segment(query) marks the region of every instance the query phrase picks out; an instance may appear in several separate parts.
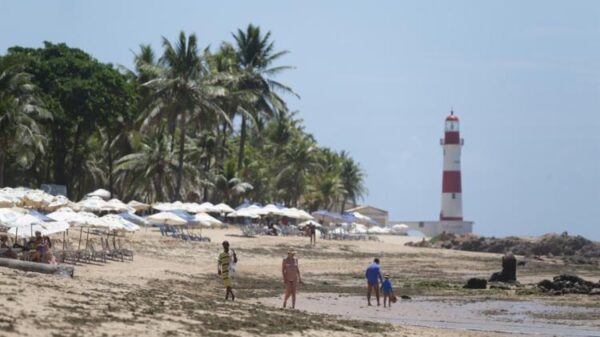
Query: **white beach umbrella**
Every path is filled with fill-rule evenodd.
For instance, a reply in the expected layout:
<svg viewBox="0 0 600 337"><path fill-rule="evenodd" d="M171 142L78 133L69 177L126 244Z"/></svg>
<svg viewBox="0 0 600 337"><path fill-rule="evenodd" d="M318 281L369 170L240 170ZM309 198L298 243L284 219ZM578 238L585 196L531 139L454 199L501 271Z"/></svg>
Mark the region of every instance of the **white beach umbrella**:
<svg viewBox="0 0 600 337"><path fill-rule="evenodd" d="M220 213L229 213L234 212L234 209L232 208L228 205L224 203L220 203L216 205L215 204L215 209Z"/></svg>
<svg viewBox="0 0 600 337"><path fill-rule="evenodd" d="M115 214L109 214L100 218L105 222L109 224L109 229L115 231L127 231L131 232L139 230L140 228L139 226L131 222L126 220L120 216Z"/></svg>
<svg viewBox="0 0 600 337"><path fill-rule="evenodd" d="M263 208L257 205L250 205L250 206L243 208L240 209L235 212L238 212L243 211L244 213L249 214L257 215L259 216L264 214L261 211L262 209Z"/></svg>
<svg viewBox="0 0 600 337"><path fill-rule="evenodd" d="M218 225L222 224L222 222L206 213L198 213L194 215L194 220L197 221L205 226L209 227L213 225Z"/></svg>
<svg viewBox="0 0 600 337"><path fill-rule="evenodd" d="M151 206L148 204L140 202L135 200L132 200L126 204L131 207L137 211L143 211L148 210Z"/></svg>
<svg viewBox="0 0 600 337"><path fill-rule="evenodd" d="M94 212L98 212L106 210L108 206L106 201L101 198L96 196L92 196L80 201L76 204L79 209L83 211Z"/></svg>
<svg viewBox="0 0 600 337"><path fill-rule="evenodd" d="M69 228L69 224L64 222L50 222L43 225L41 224L33 224L30 226L16 228L16 227L11 228L8 230L8 234L13 235L24 238L29 238L35 236L35 232L40 232L44 236L65 232Z"/></svg>
<svg viewBox="0 0 600 337"><path fill-rule="evenodd" d="M282 212L278 207L273 204L268 204L261 209L257 210L257 214L262 215L270 215L268 214L276 215L280 215L283 213Z"/></svg>
<svg viewBox="0 0 600 337"><path fill-rule="evenodd" d="M24 212L17 208L0 208L0 226L5 227L16 227L17 225L16 223L18 218L19 218L25 214Z"/></svg>
<svg viewBox="0 0 600 337"><path fill-rule="evenodd" d="M405 234L408 232L409 228L407 225L403 224L396 224L391 227L391 232L397 234Z"/></svg>
<svg viewBox="0 0 600 337"><path fill-rule="evenodd" d="M106 203L105 210L109 211L120 212L125 212L131 210L130 206L117 199L112 199L107 202Z"/></svg>
<svg viewBox="0 0 600 337"><path fill-rule="evenodd" d="M54 196L53 200L44 208L51 211L53 211L59 209L59 208L73 206L74 204L67 197L60 195L58 196Z"/></svg>
<svg viewBox="0 0 600 337"><path fill-rule="evenodd" d="M184 219L171 212L162 212L153 214L145 218L150 224L156 224L177 225L183 225L187 224L187 220Z"/></svg>
<svg viewBox="0 0 600 337"><path fill-rule="evenodd" d="M193 202L189 203L184 203L184 210L190 213L195 213L204 212L204 209L200 204Z"/></svg>
<svg viewBox="0 0 600 337"><path fill-rule="evenodd" d="M241 210L238 210L228 214L227 217L244 217L256 219L256 218L260 218L260 215L257 214L249 210L243 209L239 209Z"/></svg>
<svg viewBox="0 0 600 337"><path fill-rule="evenodd" d="M200 204L200 211L203 212L207 213L212 212L219 212L212 203L208 202L203 202L205 203Z"/></svg>
<svg viewBox="0 0 600 337"><path fill-rule="evenodd" d="M107 200L111 197L111 193L108 191L104 189L98 189L94 191L87 194L86 196L89 197L98 197L102 199Z"/></svg>
<svg viewBox="0 0 600 337"><path fill-rule="evenodd" d="M160 202L153 204L152 207L155 210L161 211L162 212L172 210L173 208L172 204L168 202Z"/></svg>
<svg viewBox="0 0 600 337"><path fill-rule="evenodd" d="M16 205L16 203L13 199L8 197L9 196L0 195L0 206L1 208L12 207Z"/></svg>
<svg viewBox="0 0 600 337"><path fill-rule="evenodd" d="M372 234L384 234L389 232L389 230L387 230L381 227L377 226L370 227L372 228L367 229L367 233Z"/></svg>
<svg viewBox="0 0 600 337"><path fill-rule="evenodd" d="M312 216L307 212L303 210L298 210L298 219L305 220L314 220L314 217Z"/></svg>
<svg viewBox="0 0 600 337"><path fill-rule="evenodd" d="M308 225L313 225L318 228L319 228L323 226L317 222L310 220L299 223L298 226L300 228L302 228Z"/></svg>

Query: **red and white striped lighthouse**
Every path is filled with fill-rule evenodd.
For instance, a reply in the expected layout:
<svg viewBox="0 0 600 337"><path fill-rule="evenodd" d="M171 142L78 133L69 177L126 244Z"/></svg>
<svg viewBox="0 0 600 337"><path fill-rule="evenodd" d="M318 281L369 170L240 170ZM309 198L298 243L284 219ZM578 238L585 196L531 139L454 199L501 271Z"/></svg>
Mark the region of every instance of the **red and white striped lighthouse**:
<svg viewBox="0 0 600 337"><path fill-rule="evenodd" d="M441 205L440 220L463 221L462 206L461 172L460 165L461 148L464 140L460 138L459 129L459 119L451 109L451 114L446 118L445 125L445 135L441 142L444 157L443 166L442 194Z"/></svg>

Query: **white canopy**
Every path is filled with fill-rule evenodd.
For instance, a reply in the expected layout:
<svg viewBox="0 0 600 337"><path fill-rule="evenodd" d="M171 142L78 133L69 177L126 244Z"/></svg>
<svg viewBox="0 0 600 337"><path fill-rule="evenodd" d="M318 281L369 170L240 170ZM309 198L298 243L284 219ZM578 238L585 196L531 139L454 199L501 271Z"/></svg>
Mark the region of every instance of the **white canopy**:
<svg viewBox="0 0 600 337"><path fill-rule="evenodd" d="M198 213L194 215L194 220L205 226L209 227L213 225L218 225L222 224L222 222L206 213Z"/></svg>
<svg viewBox="0 0 600 337"><path fill-rule="evenodd" d="M141 228L139 226L131 222L126 220L120 216L115 214L109 214L100 218L105 222L109 224L109 229L116 231L129 231L131 232L139 230Z"/></svg>
<svg viewBox="0 0 600 337"><path fill-rule="evenodd" d="M92 196L82 200L75 205L82 211L94 212L98 212L108 210L106 209L110 207L105 200L104 200L100 197L96 196Z"/></svg>
<svg viewBox="0 0 600 337"><path fill-rule="evenodd" d="M15 235L19 236L23 238L28 238L32 236L32 233L39 231L43 236L60 233L66 231L70 227L68 223L61 221L56 221L54 222L50 222L32 223L27 226L10 228L8 232L11 235Z"/></svg>
<svg viewBox="0 0 600 337"><path fill-rule="evenodd" d="M88 194L85 196L90 197L98 197L102 199L107 200L111 197L111 193L108 191L104 189L98 189Z"/></svg>
<svg viewBox="0 0 600 337"><path fill-rule="evenodd" d="M187 221L173 213L169 212L162 212L153 214L145 218L150 224L157 224L178 225L183 225L187 224Z"/></svg>
<svg viewBox="0 0 600 337"><path fill-rule="evenodd" d="M313 225L318 228L319 228L323 226L317 222L310 220L299 223L298 226L300 228L302 228L308 225Z"/></svg>
<svg viewBox="0 0 600 337"><path fill-rule="evenodd" d="M130 210L130 206L117 199L110 199L106 204L105 210L107 211L122 212L128 211Z"/></svg>
<svg viewBox="0 0 600 337"><path fill-rule="evenodd" d="M242 209L238 210L228 214L227 217L239 217L256 218L260 218L260 216L250 210L245 209Z"/></svg>
<svg viewBox="0 0 600 337"><path fill-rule="evenodd" d="M203 202L205 203L200 204L200 211L203 212L207 213L212 212L219 212L219 211L212 203L208 202Z"/></svg>
<svg viewBox="0 0 600 337"><path fill-rule="evenodd" d="M144 211L149 209L150 207L150 205L145 203L139 202L135 200L132 200L126 204L137 211Z"/></svg>
<svg viewBox="0 0 600 337"><path fill-rule="evenodd" d="M0 208L0 226L5 227L12 227L16 226L15 224L18 218L25 214L24 213L24 212L17 208Z"/></svg>
<svg viewBox="0 0 600 337"><path fill-rule="evenodd" d="M396 224L391 227L391 232L397 234L406 234L409 229L409 227L407 225L403 224Z"/></svg>
<svg viewBox="0 0 600 337"><path fill-rule="evenodd" d="M234 209L224 203L221 203L214 206L215 210L216 210L220 213L229 213L234 212Z"/></svg>

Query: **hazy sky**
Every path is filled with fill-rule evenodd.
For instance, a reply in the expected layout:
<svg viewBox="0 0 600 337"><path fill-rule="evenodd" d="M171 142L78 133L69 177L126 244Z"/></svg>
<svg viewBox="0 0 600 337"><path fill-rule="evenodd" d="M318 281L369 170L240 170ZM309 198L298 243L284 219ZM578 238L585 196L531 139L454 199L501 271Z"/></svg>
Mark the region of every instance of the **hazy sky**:
<svg viewBox="0 0 600 337"><path fill-rule="evenodd" d="M159 50L161 35L173 40L180 30L196 33L202 46L217 46L223 40L232 41L231 32L252 22L272 32L277 48L291 51L281 62L297 68L278 78L301 94L301 100L289 97L291 108L299 110L307 128L321 144L337 150L347 149L368 173L367 184L370 192L364 202L390 211L391 220L434 220L439 216L443 151L438 143L443 134L443 121L452 106L461 119L461 133L465 141L462 159L464 218L475 221L475 232L487 235L535 235L566 230L600 240L600 35L600 1L192 1L0 1L0 52L13 45L39 47L46 40L81 48L102 61L132 66L132 51L141 43L151 43Z"/></svg>

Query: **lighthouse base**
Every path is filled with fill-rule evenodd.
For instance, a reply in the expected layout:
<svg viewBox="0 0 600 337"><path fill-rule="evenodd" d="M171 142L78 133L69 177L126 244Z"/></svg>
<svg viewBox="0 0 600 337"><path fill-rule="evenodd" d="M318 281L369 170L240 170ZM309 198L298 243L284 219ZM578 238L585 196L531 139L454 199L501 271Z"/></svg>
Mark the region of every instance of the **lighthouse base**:
<svg viewBox="0 0 600 337"><path fill-rule="evenodd" d="M445 220L443 221L392 221L388 222L388 226L392 226L398 224L402 224L407 225L410 229L419 231L428 237L435 237L443 232L456 234L459 235L470 234L473 230L474 221L461 221Z"/></svg>

